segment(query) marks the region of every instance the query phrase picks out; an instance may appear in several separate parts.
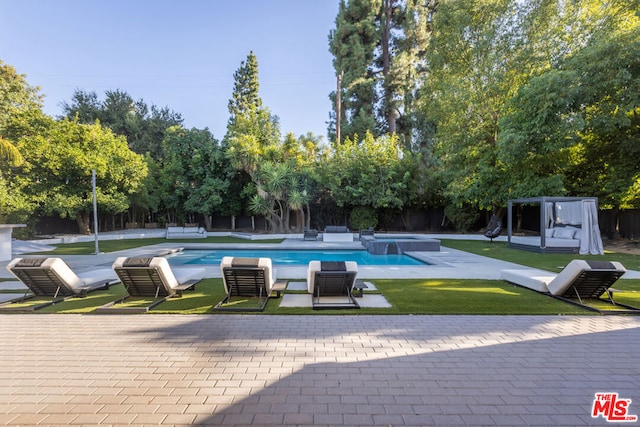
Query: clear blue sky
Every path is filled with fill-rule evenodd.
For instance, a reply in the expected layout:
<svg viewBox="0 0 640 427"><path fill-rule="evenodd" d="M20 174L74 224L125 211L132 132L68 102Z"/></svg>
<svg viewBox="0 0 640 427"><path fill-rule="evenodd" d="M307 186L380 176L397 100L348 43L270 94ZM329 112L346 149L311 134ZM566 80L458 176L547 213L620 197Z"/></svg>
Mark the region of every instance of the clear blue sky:
<svg viewBox="0 0 640 427"><path fill-rule="evenodd" d="M0 60L16 68L18 73L25 74L30 85L39 86L44 96L45 113L55 116L61 115L60 102L70 100L75 89L95 91L102 100L105 90L122 89L137 100L142 98L146 103L169 108L181 114L186 127L209 128L218 140L224 136L228 115L227 104L233 90L233 74L252 49L259 63L260 93L264 105L280 117L282 133L293 132L297 135L312 132L326 137L326 124L331 107L328 96L335 86L332 57L328 50L328 35L335 23L339 0L0 0Z"/></svg>

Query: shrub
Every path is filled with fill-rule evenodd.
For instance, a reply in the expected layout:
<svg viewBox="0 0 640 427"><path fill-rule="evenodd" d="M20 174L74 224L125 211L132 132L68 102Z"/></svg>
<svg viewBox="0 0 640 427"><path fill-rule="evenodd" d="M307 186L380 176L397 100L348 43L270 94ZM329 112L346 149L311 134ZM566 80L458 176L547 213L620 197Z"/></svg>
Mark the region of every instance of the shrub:
<svg viewBox="0 0 640 427"><path fill-rule="evenodd" d="M353 229L366 229L370 227L376 228L377 223L377 214L375 209L365 206L358 206L353 209L350 214L350 224Z"/></svg>

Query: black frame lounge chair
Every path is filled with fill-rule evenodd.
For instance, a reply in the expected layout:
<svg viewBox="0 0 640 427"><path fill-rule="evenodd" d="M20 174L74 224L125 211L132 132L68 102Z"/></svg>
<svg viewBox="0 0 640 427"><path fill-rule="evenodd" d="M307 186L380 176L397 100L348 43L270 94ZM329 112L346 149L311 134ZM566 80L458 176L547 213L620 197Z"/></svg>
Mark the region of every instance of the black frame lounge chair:
<svg viewBox="0 0 640 427"><path fill-rule="evenodd" d="M581 305L584 305L583 299L592 299L599 298L606 293L609 301L614 304L610 290L611 286L621 277L625 274L626 270L619 262L598 261L572 260L556 277L547 284L547 288L552 295L561 299L572 301L578 300Z"/></svg>
<svg viewBox="0 0 640 427"><path fill-rule="evenodd" d="M118 257L112 267L125 287L127 295L96 310L99 313L115 313L120 312L129 313L146 312L172 297L181 297L184 291L195 289L196 284L200 282L205 272L205 268L171 268L166 258L160 257ZM131 298L147 298L152 296L155 300L150 304L139 307L127 306L117 306Z"/></svg>
<svg viewBox="0 0 640 427"><path fill-rule="evenodd" d="M272 297L272 293L276 292L276 297L280 297L280 292L286 288L286 281L276 281L271 258L251 258L231 257L227 256L222 259L220 266L226 295L213 309L217 311L250 312L263 311L268 301ZM241 297L258 298L259 303L258 307L250 307L233 304L233 297Z"/></svg>
<svg viewBox="0 0 640 427"><path fill-rule="evenodd" d="M305 229L303 235L303 240L317 240L319 234L318 230L314 229Z"/></svg>
<svg viewBox="0 0 640 427"><path fill-rule="evenodd" d="M611 286L627 272L625 268L620 262L600 261L572 260L559 274L555 275L532 269L524 270L502 270L503 279L520 286L526 287L543 293L547 293L556 298L587 309L604 313L622 313L621 307L634 313L638 313L639 308L626 305L614 301ZM584 302L589 299L600 299L618 307L614 310L605 310L594 308ZM601 297L606 294L606 299Z"/></svg>
<svg viewBox="0 0 640 427"><path fill-rule="evenodd" d="M46 258L16 258L7 265L7 269L28 288L24 296L4 303L2 309L11 309L10 304L22 302L35 297L51 297L51 301L26 308L21 307L17 310L23 311L33 311L65 300L71 297L82 297L95 290L108 289L110 285L119 282L117 275L111 269L98 269L76 274L63 259L55 257Z"/></svg>
<svg viewBox="0 0 640 427"><path fill-rule="evenodd" d="M356 278L358 270L357 263L350 261L343 262L323 261L312 261L309 263L307 280L308 288L308 292L312 294L312 305L313 309L343 309L360 308L359 304L353 294L353 289L356 282Z"/></svg>

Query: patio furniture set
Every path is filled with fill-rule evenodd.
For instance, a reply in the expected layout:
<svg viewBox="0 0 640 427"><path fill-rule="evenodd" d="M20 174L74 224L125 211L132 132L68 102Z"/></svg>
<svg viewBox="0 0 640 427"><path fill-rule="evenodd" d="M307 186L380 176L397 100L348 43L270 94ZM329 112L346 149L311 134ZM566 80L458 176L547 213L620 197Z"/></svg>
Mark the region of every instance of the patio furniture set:
<svg viewBox="0 0 640 427"><path fill-rule="evenodd" d="M60 258L15 258L6 268L28 288L23 296L1 304L0 309L19 311L34 311L73 297L81 297L99 289L108 289L112 284L123 283L126 294L121 298L97 308L96 313L139 313L146 312L170 298L181 297L185 291L194 290L205 274L205 268L189 268L171 267L165 257L118 257L110 269L102 269L77 274ZM276 280L271 258L252 258L224 257L220 266L226 296L214 307L214 311L263 311L269 299L278 298L286 288L287 280ZM357 266L356 262L328 262L312 261L309 265L308 291L313 297L313 309L330 308L360 308L353 291L362 296L363 283L356 284ZM17 304L35 297L48 297L48 301L25 307ZM126 305L127 301L134 298L153 298L152 303L141 305ZM237 297L242 299L257 298L258 306L243 306L237 304Z"/></svg>

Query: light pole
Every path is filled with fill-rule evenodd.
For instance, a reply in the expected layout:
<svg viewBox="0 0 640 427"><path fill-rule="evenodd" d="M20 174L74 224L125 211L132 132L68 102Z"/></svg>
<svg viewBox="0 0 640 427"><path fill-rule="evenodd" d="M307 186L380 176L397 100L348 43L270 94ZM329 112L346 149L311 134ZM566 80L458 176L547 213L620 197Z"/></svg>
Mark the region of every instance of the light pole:
<svg viewBox="0 0 640 427"><path fill-rule="evenodd" d="M97 205L96 177L96 173L95 168L92 172L92 181L93 203L94 226L95 242L95 255L99 254L98 222Z"/></svg>

